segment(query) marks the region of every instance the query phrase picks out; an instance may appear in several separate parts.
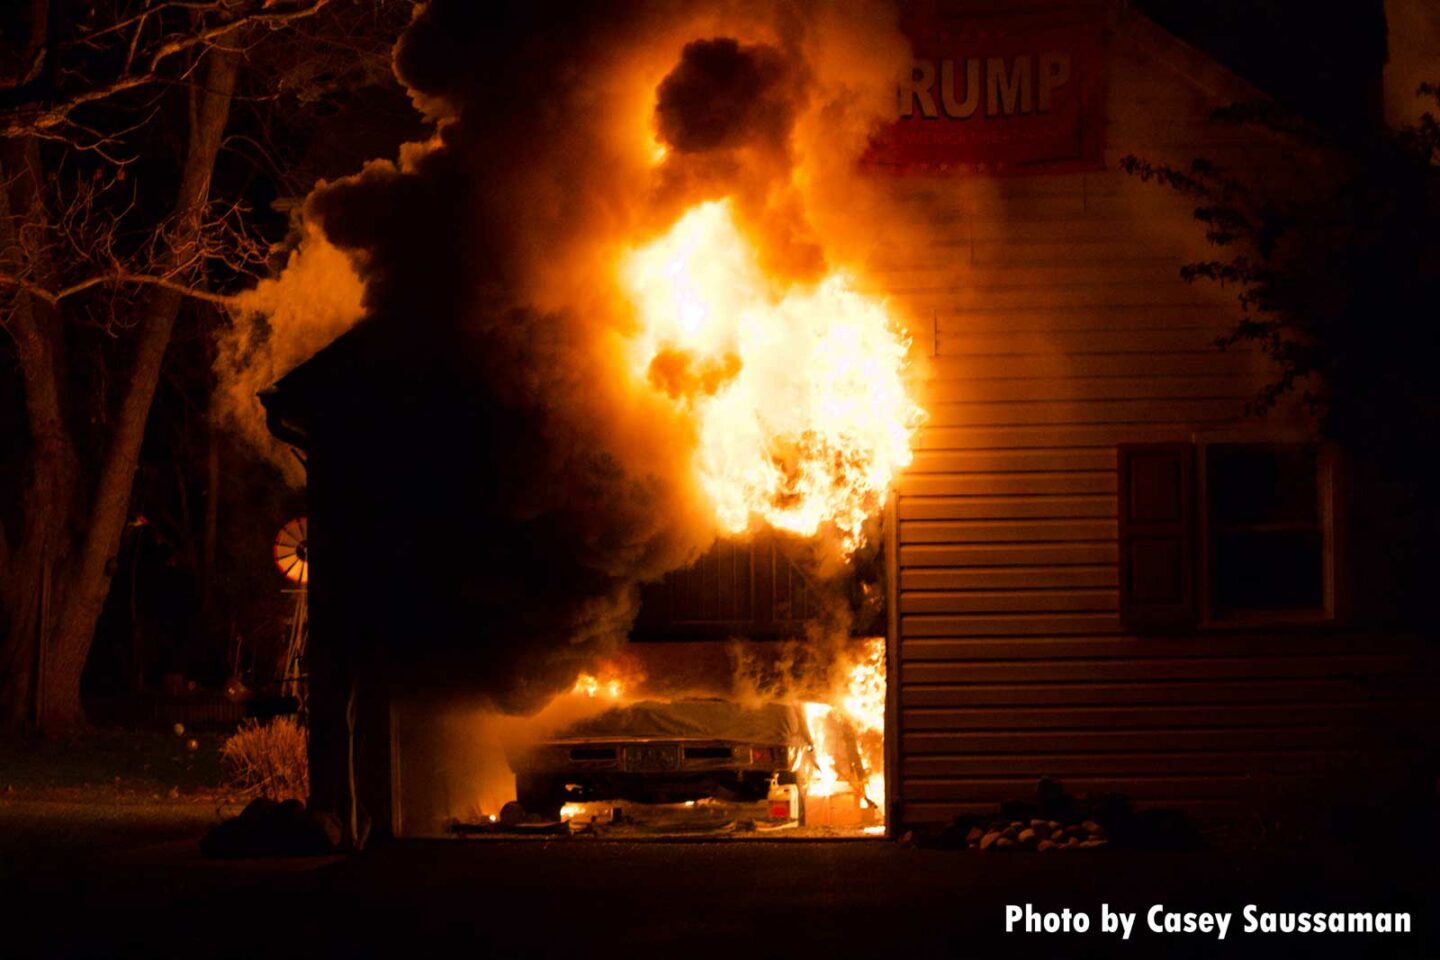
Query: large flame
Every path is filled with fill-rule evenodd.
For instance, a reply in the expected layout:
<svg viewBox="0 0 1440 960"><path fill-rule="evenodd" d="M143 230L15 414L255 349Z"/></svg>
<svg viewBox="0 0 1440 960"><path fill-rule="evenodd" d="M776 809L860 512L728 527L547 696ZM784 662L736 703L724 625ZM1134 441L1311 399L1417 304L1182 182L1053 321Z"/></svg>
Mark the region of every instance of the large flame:
<svg viewBox="0 0 1440 960"><path fill-rule="evenodd" d="M864 522L878 513L892 478L911 461L911 438L924 414L909 396L903 380L908 342L881 302L858 293L847 275L835 271L815 285L778 284L766 277L749 242L737 227L728 201L712 201L692 207L664 236L630 253L622 266L622 280L634 303L641 328L632 341L633 376L692 411L698 445L694 470L722 528L731 534L746 531L756 519L802 536L813 536L828 523L838 531L846 554L862 543Z"/></svg>

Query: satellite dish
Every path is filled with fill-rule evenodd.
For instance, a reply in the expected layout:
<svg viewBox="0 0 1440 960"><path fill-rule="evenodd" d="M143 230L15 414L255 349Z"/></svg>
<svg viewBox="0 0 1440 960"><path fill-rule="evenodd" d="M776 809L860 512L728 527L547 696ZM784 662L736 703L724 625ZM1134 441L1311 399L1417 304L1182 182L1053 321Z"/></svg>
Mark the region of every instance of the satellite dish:
<svg viewBox="0 0 1440 960"><path fill-rule="evenodd" d="M273 555L277 569L290 581L305 584L308 579L308 560L307 517L298 517L285 524L278 533L274 542Z"/></svg>

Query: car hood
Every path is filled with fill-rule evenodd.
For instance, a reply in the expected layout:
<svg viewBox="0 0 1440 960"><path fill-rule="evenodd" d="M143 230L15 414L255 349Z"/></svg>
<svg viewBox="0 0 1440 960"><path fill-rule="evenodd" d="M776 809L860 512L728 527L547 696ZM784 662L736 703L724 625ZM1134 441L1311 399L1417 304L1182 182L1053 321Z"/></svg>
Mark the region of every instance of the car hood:
<svg viewBox="0 0 1440 960"><path fill-rule="evenodd" d="M800 746L809 745L810 740L804 718L799 708L788 704L770 703L748 706L721 700L683 700L673 702L643 701L623 707L614 708L575 723L557 733L553 740L573 741L578 740L650 739L662 738L709 739Z"/></svg>

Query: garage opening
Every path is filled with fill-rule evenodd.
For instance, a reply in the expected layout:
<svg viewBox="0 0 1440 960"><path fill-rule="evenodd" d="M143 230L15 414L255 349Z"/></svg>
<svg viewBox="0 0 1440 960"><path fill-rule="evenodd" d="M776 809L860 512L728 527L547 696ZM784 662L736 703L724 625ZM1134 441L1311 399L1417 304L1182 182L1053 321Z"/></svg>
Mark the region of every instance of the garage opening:
<svg viewBox="0 0 1440 960"><path fill-rule="evenodd" d="M839 563L814 541L772 533L722 541L693 564L647 587L628 643L581 674L573 686L530 716L506 715L480 705L399 698L394 708L396 819L400 836L639 838L855 838L885 836L886 625L884 542L876 524L868 545Z"/></svg>

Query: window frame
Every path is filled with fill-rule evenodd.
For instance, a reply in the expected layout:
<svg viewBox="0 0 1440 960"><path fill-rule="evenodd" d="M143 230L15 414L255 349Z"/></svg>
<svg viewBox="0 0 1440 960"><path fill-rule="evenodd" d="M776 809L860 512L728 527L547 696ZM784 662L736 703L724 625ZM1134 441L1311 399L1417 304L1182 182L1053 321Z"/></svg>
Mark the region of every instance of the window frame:
<svg viewBox="0 0 1440 960"><path fill-rule="evenodd" d="M1211 631L1233 631L1272 626L1329 624L1343 621L1347 598L1343 586L1343 524L1341 520L1341 458L1337 446L1304 429L1271 428L1265 429L1237 429L1196 432L1190 438L1195 447L1197 547L1198 628ZM1322 539L1321 562L1323 601L1321 608L1299 610L1245 611L1217 616L1214 611L1211 566L1213 534L1210 516L1209 458L1210 446L1235 444L1264 446L1287 445L1308 445L1316 448L1317 509Z"/></svg>

